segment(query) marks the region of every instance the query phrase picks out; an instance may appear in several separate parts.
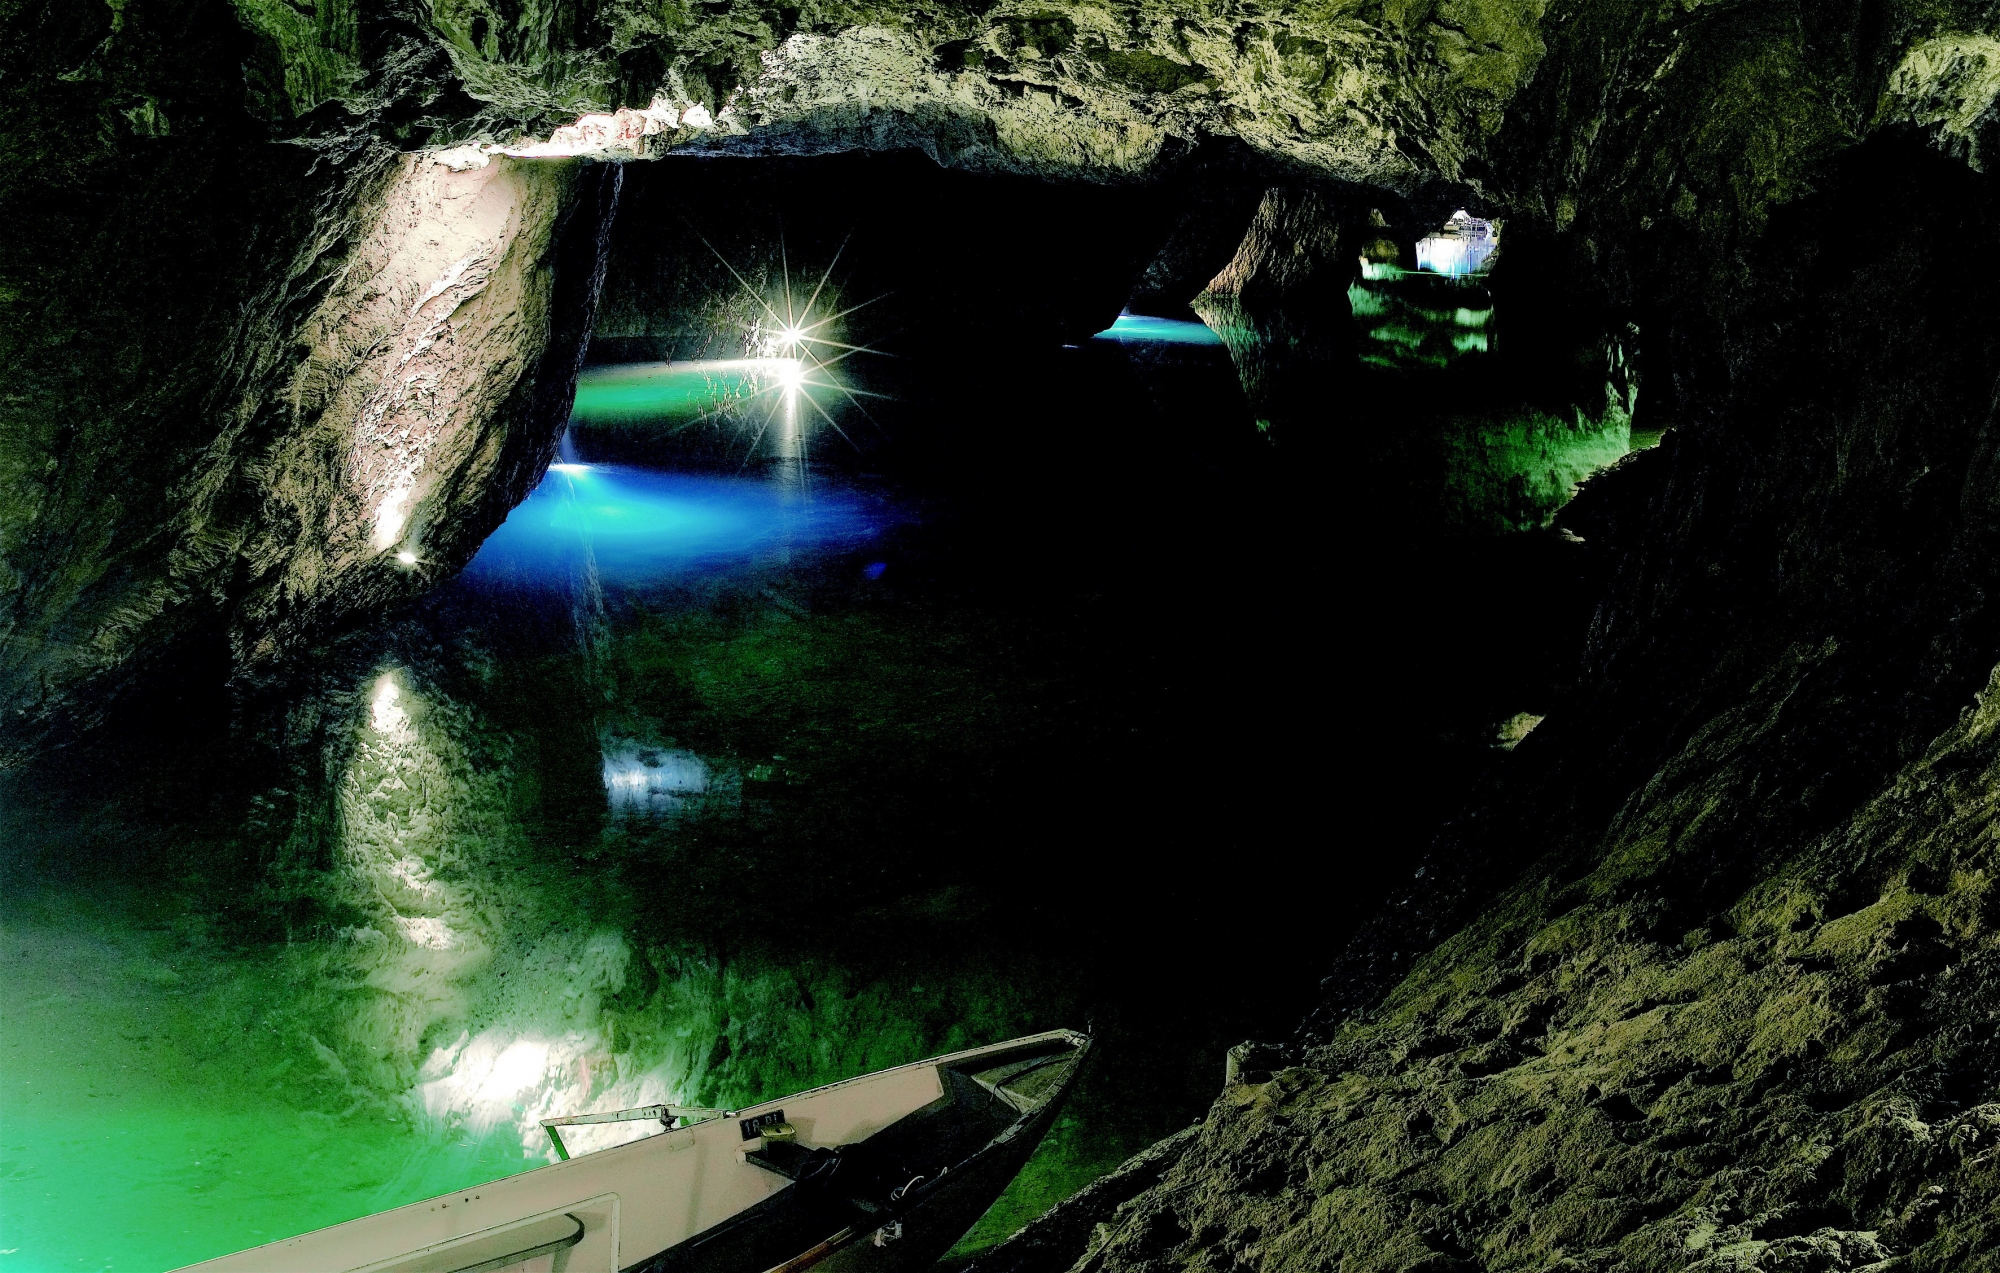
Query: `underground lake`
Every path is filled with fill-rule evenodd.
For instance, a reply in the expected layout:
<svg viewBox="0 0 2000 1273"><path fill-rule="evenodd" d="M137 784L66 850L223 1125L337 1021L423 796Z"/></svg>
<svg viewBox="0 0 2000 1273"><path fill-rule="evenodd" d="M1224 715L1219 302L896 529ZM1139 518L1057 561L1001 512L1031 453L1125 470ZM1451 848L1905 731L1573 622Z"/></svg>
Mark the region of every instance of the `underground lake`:
<svg viewBox="0 0 2000 1273"><path fill-rule="evenodd" d="M2000 278L1976 264L2000 222L2000 16L1975 0L1337 4L662 0L18 0L0 28L0 1273L2000 1273Z"/></svg>
<svg viewBox="0 0 2000 1273"><path fill-rule="evenodd" d="M1313 997L1316 962L1403 861L1368 841L1384 816L1424 825L1500 760L1495 723L1538 709L1561 671L1549 636L1576 624L1580 592L1545 521L1573 484L1629 447L1627 417L1562 420L1524 405L1451 342L1469 325L1437 288L1493 314L1481 281L1383 276L1353 284L1356 311L1402 324L1372 343L1405 352L1436 336L1454 357L1362 359L1274 440L1249 402L1231 350L1259 337L1181 317L1125 313L1093 340L1015 348L978 369L920 355L801 378L780 358L587 365L556 463L464 568L422 599L324 647L311 673L230 703L188 687L147 696L64 760L8 775L4 940L5 1268L165 1268L531 1168L551 1159L539 1118L657 1102L728 1107L942 1052L1063 1025L1093 1031L1102 1055L1023 1174L957 1248L962 1261L1202 1111L1236 1040L1281 1032ZM1222 899L1263 918L1249 934L1220 921ZM1321 377L1279 354L1262 373Z"/></svg>

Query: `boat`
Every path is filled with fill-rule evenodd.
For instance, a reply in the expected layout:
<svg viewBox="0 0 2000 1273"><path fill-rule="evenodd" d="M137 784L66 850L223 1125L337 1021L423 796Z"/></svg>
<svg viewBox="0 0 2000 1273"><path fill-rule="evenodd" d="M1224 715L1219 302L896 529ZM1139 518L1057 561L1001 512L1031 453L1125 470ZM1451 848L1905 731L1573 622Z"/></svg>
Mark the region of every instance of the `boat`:
<svg viewBox="0 0 2000 1273"><path fill-rule="evenodd" d="M517 1175L189 1266L184 1273L800 1273L901 1273L928 1268L970 1228L1013 1179L1055 1118L1091 1046L1088 1035L1061 1029L896 1067L738 1110L697 1110L667 1105L544 1120L559 1161ZM569 1157L563 1127L634 1120L658 1121L660 1131L610 1148Z"/></svg>

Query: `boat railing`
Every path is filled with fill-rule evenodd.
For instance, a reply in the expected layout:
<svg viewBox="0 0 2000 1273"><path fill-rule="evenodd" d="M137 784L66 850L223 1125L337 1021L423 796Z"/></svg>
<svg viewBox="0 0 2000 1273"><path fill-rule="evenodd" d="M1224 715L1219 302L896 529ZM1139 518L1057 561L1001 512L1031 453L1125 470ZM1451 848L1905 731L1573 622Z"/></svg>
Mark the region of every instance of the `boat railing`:
<svg viewBox="0 0 2000 1273"><path fill-rule="evenodd" d="M731 1111L719 1109L660 1104L616 1111L563 1116L539 1120L548 1135L559 1160L568 1161L570 1156L558 1130L562 1127L623 1122L656 1120L670 1130L677 1120L685 1120L689 1124L727 1116Z"/></svg>

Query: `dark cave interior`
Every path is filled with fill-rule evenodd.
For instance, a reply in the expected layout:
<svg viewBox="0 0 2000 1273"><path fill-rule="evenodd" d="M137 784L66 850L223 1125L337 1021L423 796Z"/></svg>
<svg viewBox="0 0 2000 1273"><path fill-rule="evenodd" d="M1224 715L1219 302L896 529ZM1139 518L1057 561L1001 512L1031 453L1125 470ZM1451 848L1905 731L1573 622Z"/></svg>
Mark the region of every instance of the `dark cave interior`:
<svg viewBox="0 0 2000 1273"><path fill-rule="evenodd" d="M1994 881L1996 553L1991 141L2000 51L1980 5L1541 6L1486 0L1364 16L1135 3L1119 27L1080 7L847 11L586 4L547 20L508 6L134 0L97 9L27 3L0 55L0 344L13 375L0 409L0 1018L11 1023L0 1221L34 1268L181 1264L541 1165L539 1117L657 1101L729 1106L1060 1024L1092 1029L1098 1056L1032 1162L947 1260L986 1273L1189 1269L1837 1271L2000 1268L2000 913ZM39 1187L126 1217L87 1236L21 1202ZM1463 237L1474 226L1498 254L1466 273Z"/></svg>

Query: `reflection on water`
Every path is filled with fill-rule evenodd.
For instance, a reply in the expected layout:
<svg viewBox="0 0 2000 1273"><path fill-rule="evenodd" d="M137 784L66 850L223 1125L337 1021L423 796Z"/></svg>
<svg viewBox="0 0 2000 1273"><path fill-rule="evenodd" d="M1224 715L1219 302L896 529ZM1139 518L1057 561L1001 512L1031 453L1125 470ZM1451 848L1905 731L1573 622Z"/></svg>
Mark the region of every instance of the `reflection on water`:
<svg viewBox="0 0 2000 1273"><path fill-rule="evenodd" d="M757 391L732 371L602 370L579 397L579 445L447 588L328 649L311 679L218 711L208 725L166 718L128 750L9 777L0 810L9 886L0 915L0 1081L9 1097L0 1137L0 1268L166 1267L521 1170L548 1158L539 1118L654 1103L731 1106L1022 1032L1094 1023L1104 1058L1020 1181L970 1240L985 1244L1207 1106L1228 1044L1291 1027L1351 906L1396 862L1315 814L1328 806L1448 810L1462 759L1437 741L1457 728L1483 764L1494 722L1543 705L1513 641L1552 594L1451 545L1536 525L1579 474L1624 448L1614 426L1523 411L1451 389L1497 349L1457 348L1456 335L1493 332L1493 305L1465 291L1453 305L1392 293L1382 320L1424 329L1392 367L1265 338L1312 328L1263 316L1224 331L1126 315L1102 339L1034 366L1032 403L964 392L962 375L890 429L895 445L832 470L780 434L731 477L593 463L591 412L639 435ZM1268 402L1341 440L1340 465L1307 465L1249 427ZM1369 674L1326 705L1323 610L1331 596ZM1311 925L1241 920L1275 887L1314 901ZM1375 721L1363 747L1295 736L1297 718ZM1389 544L1328 536L1330 518L1379 527L1387 511L1407 524ZM1230 360L1257 349L1269 398L1247 403ZM644 1130L613 1125L575 1135L584 1150ZM1467 647L1491 666L1468 678Z"/></svg>
<svg viewBox="0 0 2000 1273"><path fill-rule="evenodd" d="M734 359L613 364L588 367L579 379L569 439L565 441L564 461L575 461L575 438L584 437L591 457L657 467L665 455L681 461L690 458L686 443L696 440L710 448L709 463L732 471L762 460L799 461L807 458L809 435L841 413L853 394L845 382L852 363L834 369L819 357L825 341L816 337L771 347L787 354ZM777 477L799 479L798 465L780 464Z"/></svg>
<svg viewBox="0 0 2000 1273"><path fill-rule="evenodd" d="M620 742L607 745L604 757L604 783L610 808L618 814L671 812L687 806L690 797L709 792L711 780L710 767L696 754L678 749L644 747L637 744Z"/></svg>
<svg viewBox="0 0 2000 1273"><path fill-rule="evenodd" d="M348 650L349 673L287 708L287 736L324 724L310 755L329 787L232 867L166 871L177 916L69 875L75 835L16 789L9 850L39 840L42 883L9 896L0 1010L49 1022L0 1055L7 1105L0 1216L17 1268L168 1267L540 1165L551 1153L540 1118L657 1103L732 1106L979 1043L1084 1020L1073 968L1047 969L1038 954L985 944L948 884L898 864L964 816L956 793L1020 727L1025 695L964 623L856 609L886 570L873 541L897 520L838 481L733 478L563 464L441 595ZM1047 1144L1060 1157L998 1221L994 1237L1163 1129L1144 1119L1102 1130L1060 1125ZM79 993L51 997L43 973L81 950L119 950ZM285 925L277 934L210 932L194 918L219 898ZM842 605L783 593L833 563L861 594ZM641 1124L612 1124L570 1136L573 1153L646 1133ZM243 828L200 815L166 838L233 840ZM118 1226L76 1226L77 1212L120 1215ZM177 758L152 751L144 763L172 776Z"/></svg>
<svg viewBox="0 0 2000 1273"><path fill-rule="evenodd" d="M1095 339L1121 342L1178 344L1202 346L1220 346L1223 339L1205 324L1122 312L1110 327L1096 334Z"/></svg>
<svg viewBox="0 0 2000 1273"><path fill-rule="evenodd" d="M1442 371L1498 351L1494 299L1482 281L1444 277L1424 271L1404 271L1392 265L1369 262L1362 265L1360 278L1349 287L1348 298L1361 339L1360 356L1365 364L1391 371Z"/></svg>
<svg viewBox="0 0 2000 1273"><path fill-rule="evenodd" d="M1507 534L1546 527L1582 480L1632 451L1636 384L1621 341L1606 341L1602 381L1581 387L1580 401L1560 402L1541 386L1525 385L1502 359L1503 316L1485 277L1476 273L1497 248L1497 226L1455 216L1416 271L1364 257L1346 294L1347 314L1247 307L1236 296L1204 294L1195 305L1226 346L1261 429L1274 433L1338 432L1346 446L1374 457L1368 465L1398 514L1426 526L1472 535Z"/></svg>
<svg viewBox="0 0 2000 1273"><path fill-rule="evenodd" d="M563 464L552 467L548 477L487 541L467 570L472 579L503 575L560 578L588 552L605 579L635 581L697 566L750 561L775 551L862 543L890 521L883 508L849 490L829 486L801 499L788 482L650 471L626 466Z"/></svg>
<svg viewBox="0 0 2000 1273"><path fill-rule="evenodd" d="M755 398L779 385L779 374L792 359L746 358L742 359L624 364L589 368L579 379L573 413L580 420L682 420Z"/></svg>
<svg viewBox="0 0 2000 1273"><path fill-rule="evenodd" d="M7 1095L0 1123L0 1230L8 1249L0 1267L24 1269L165 1269L228 1248L276 1238L517 1169L519 1147L416 1132L334 1078L327 1061L288 1019L306 993L277 959L233 957L227 947L190 948L172 933L174 900L126 896L101 881L88 890L14 892L0 934L7 955L0 995L7 1047L0 1048L0 1077Z"/></svg>

